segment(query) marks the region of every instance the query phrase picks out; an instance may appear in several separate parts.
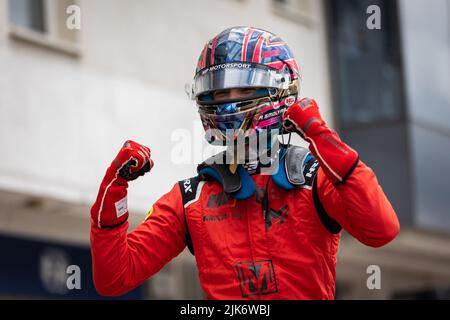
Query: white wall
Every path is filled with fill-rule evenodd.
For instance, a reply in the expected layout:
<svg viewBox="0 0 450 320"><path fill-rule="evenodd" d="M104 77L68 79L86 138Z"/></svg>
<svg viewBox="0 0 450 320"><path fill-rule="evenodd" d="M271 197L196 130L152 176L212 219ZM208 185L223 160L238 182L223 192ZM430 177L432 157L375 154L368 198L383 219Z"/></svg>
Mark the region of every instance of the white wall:
<svg viewBox="0 0 450 320"><path fill-rule="evenodd" d="M79 202L92 203L104 172L123 142L129 138L145 144L151 148L156 165L152 173L133 183L129 197L130 207L140 211L147 210L153 202L177 181L195 174L195 165L200 159L191 159L190 164L175 165L171 159L171 151L175 144L170 135L176 128L186 128L190 134L199 136L200 127L194 105L184 95L184 84L192 79L197 57L205 42L223 29L233 25L252 25L276 32L289 43L300 62L304 80L303 95L317 98L326 118L330 120L330 94L325 33L320 1L312 1L313 27L308 27L272 13L269 0L254 0L242 1L228 0L156 1L89 0L79 1L82 12L82 27L79 36L82 55L79 59L8 38L6 0L0 0L0 159L0 188L15 190Z"/></svg>

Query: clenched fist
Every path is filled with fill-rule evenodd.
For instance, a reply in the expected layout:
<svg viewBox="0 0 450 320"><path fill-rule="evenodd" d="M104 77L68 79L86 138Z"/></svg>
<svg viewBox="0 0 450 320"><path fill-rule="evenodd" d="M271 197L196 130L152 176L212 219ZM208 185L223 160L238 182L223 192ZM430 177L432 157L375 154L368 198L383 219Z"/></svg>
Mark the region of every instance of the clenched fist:
<svg viewBox="0 0 450 320"><path fill-rule="evenodd" d="M91 218L98 228L113 227L117 226L126 221L128 217L127 198L127 193L128 181L134 180L150 171L154 164L151 158L151 152L149 148L133 141L129 140L124 144L115 158L107 170L104 178L101 184L97 198L91 209Z"/></svg>
<svg viewBox="0 0 450 320"><path fill-rule="evenodd" d="M141 176L150 171L153 166L153 162L150 157L151 153L150 149L147 147L130 140L127 140L121 149L113 162L117 171L119 176L128 181L134 180Z"/></svg>
<svg viewBox="0 0 450 320"><path fill-rule="evenodd" d="M296 132L300 133L303 138L310 135L314 135L314 131L318 129L325 124L320 114L318 106L315 100L308 98L304 98L293 105L284 113L283 118L283 126L287 132Z"/></svg>
<svg viewBox="0 0 450 320"><path fill-rule="evenodd" d="M318 106L315 100L309 98L305 98L290 106L283 116L283 127L288 132L298 132L304 139L310 143L310 150L319 162L329 180L334 184L343 183L352 172L358 162L359 158L357 152L343 142L342 142L337 133L328 127L320 114Z"/></svg>

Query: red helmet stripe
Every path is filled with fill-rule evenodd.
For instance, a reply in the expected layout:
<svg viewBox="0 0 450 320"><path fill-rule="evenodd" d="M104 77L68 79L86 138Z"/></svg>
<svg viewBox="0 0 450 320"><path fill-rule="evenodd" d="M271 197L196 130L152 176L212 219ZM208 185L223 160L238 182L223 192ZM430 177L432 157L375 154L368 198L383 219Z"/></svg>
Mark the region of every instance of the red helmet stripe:
<svg viewBox="0 0 450 320"><path fill-rule="evenodd" d="M299 68L297 64L295 59L289 59L282 61L278 61L266 63L266 65L277 69L280 70L283 68L284 64L287 64L291 69L297 73L299 73Z"/></svg>
<svg viewBox="0 0 450 320"><path fill-rule="evenodd" d="M214 60L215 48L217 43L218 35L214 38L212 45L210 59L210 65L213 65L214 64Z"/></svg>
<svg viewBox="0 0 450 320"><path fill-rule="evenodd" d="M246 61L246 59L248 44L249 40L253 32L253 29L249 27L244 38L242 48L241 59L242 61Z"/></svg>
<svg viewBox="0 0 450 320"><path fill-rule="evenodd" d="M262 45L265 40L265 39L262 35L258 40L256 45L255 48L252 59L253 64L254 63L261 63L261 53Z"/></svg>
<svg viewBox="0 0 450 320"><path fill-rule="evenodd" d="M206 44L203 51L202 66L201 68L205 68L206 66L206 62L207 56L206 58L207 53L208 43L206 43Z"/></svg>
<svg viewBox="0 0 450 320"><path fill-rule="evenodd" d="M262 53L262 57L265 58L271 57L279 55L281 51L279 50L272 50L270 51L265 51Z"/></svg>
<svg viewBox="0 0 450 320"><path fill-rule="evenodd" d="M276 69L281 70L283 68L285 61L274 61L276 62L271 62L264 64L266 65Z"/></svg>

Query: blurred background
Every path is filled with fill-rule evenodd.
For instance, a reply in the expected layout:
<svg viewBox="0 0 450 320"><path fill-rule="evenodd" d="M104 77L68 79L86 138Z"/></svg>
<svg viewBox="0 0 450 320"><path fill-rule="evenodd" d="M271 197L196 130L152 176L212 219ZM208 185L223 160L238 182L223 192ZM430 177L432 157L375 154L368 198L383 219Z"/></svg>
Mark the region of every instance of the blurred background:
<svg viewBox="0 0 450 320"><path fill-rule="evenodd" d="M339 251L336 295L337 299L450 299L450 1L438 0L97 0L0 0L0 298L99 298L92 285L89 243L89 209L95 198L105 170L125 140L133 139L150 147L156 164L150 175L133 183L129 191L131 226L139 224L153 203L179 180L195 175L196 164L202 161L202 130L194 105L184 94L184 85L192 81L198 56L206 41L229 26L250 25L273 31L289 43L298 59L303 75L302 95L316 98L326 119L374 170L400 218L402 229L398 238L383 249L368 249L344 233ZM161 271L126 297L140 299L203 299L193 256L186 250ZM66 285L67 265L78 265L81 271L81 290L69 290ZM369 290L367 286L367 267L377 264L381 271L381 289ZM380 7L381 29L369 30L367 9L371 4ZM180 142L180 132L192 153L191 157L180 159L174 149ZM68 29L67 20L73 13L80 14L79 29ZM75 4L75 11L65 10Z"/></svg>

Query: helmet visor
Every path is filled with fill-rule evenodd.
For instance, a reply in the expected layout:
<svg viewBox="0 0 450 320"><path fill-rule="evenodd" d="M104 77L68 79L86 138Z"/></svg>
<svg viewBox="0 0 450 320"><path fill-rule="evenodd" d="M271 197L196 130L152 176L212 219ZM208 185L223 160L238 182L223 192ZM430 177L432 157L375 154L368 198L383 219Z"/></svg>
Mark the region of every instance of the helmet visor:
<svg viewBox="0 0 450 320"><path fill-rule="evenodd" d="M247 134L251 133L247 130L255 129L255 125L261 110L270 106L271 104L270 99L261 99L258 101L238 102L204 106L199 105L199 113L206 131L213 130L209 132L219 140L232 140L236 139L238 135Z"/></svg>
<svg viewBox="0 0 450 320"><path fill-rule="evenodd" d="M287 89L290 81L290 74L288 69L279 70L260 64L237 62L231 62L212 66L199 71L194 79L194 83L192 87L192 94L191 98L195 99L202 94L217 90L237 88L242 88L257 87L283 89Z"/></svg>

